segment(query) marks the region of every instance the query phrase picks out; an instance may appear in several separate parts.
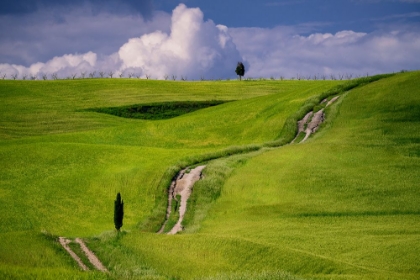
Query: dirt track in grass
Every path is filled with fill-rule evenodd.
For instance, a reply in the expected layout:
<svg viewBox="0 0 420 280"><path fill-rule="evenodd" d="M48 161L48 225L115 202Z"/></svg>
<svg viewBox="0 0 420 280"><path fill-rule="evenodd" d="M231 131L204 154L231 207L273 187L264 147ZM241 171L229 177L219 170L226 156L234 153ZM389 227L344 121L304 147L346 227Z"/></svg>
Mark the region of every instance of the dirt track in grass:
<svg viewBox="0 0 420 280"><path fill-rule="evenodd" d="M301 133L305 132L305 137L298 143L302 143L304 142L308 139L310 135L314 134L319 128L322 123L324 122L325 118L324 108L317 111L314 115L313 111L311 111L304 116L304 118L298 121L298 132L296 136L291 143L294 143L297 139ZM327 103L325 107L325 108L329 106L337 100L340 96L336 96L333 98L327 102L326 98L320 103Z"/></svg>
<svg viewBox="0 0 420 280"><path fill-rule="evenodd" d="M98 270L104 272L108 272L107 268L106 268L96 256L86 245L82 239L78 238L77 238L73 241L78 244L88 259L91 264ZM72 241L70 239L63 237L59 237L59 242L62 246L77 263L81 270L86 271L90 269L84 264L82 260L69 246L69 245Z"/></svg>
<svg viewBox="0 0 420 280"><path fill-rule="evenodd" d="M180 201L177 202L180 203L179 212L179 218L177 222L173 228L167 234L175 234L183 230L182 223L185 214L187 209L187 201L191 194L193 186L197 181L201 179L203 169L207 166L203 165L190 170L191 169L184 169L180 171L176 178L172 182L169 190L168 199L168 204L166 216L166 219L164 223L158 233L163 233L167 222L171 214L173 200L176 200L178 195L180 196Z"/></svg>

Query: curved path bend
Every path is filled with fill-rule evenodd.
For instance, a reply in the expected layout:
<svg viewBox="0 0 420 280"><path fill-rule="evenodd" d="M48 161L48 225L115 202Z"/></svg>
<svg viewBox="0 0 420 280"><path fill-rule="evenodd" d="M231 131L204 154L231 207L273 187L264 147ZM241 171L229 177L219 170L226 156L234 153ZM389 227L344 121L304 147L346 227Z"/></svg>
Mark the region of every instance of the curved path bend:
<svg viewBox="0 0 420 280"><path fill-rule="evenodd" d="M161 228L157 233L163 233L167 223L171 214L172 204L173 200L177 200L177 195L180 195L181 198L179 210L179 218L176 224L167 234L175 234L183 230L182 223L187 207L187 201L190 195L195 182L201 179L202 171L206 166L202 165L191 170L188 168L181 170L171 184L168 195L168 203L165 220ZM291 143L294 143L300 133L304 132L306 135L299 143L306 141L310 135L316 132L325 119L324 108L314 114L313 111L306 114L302 120L298 121L298 133ZM336 96L330 100L324 99L321 103L326 103L325 108L329 106L337 100L340 96Z"/></svg>
<svg viewBox="0 0 420 280"><path fill-rule="evenodd" d="M324 108L314 114L313 111L310 112L306 114L302 120L298 121L298 132L296 136L291 143L294 143L300 134L300 133L304 132L306 134L304 138L298 143L302 143L304 142L308 139L310 135L315 133L319 128L322 123L324 122L325 118ZM327 102L327 99L324 99L320 104L328 102L327 103L325 107L325 108L329 106L337 100L340 96L336 96Z"/></svg>
<svg viewBox="0 0 420 280"><path fill-rule="evenodd" d="M173 228L167 234L175 234L183 230L182 223L187 207L187 201L191 194L193 186L197 181L201 179L203 169L207 166L202 165L191 169L187 168L180 171L175 180L172 181L169 191L168 198L168 204L165 222L164 223L158 233L163 233L164 229L171 214L172 205L172 201L177 199L177 195L179 195L181 199L177 202L180 203L179 212L179 218L177 222Z"/></svg>

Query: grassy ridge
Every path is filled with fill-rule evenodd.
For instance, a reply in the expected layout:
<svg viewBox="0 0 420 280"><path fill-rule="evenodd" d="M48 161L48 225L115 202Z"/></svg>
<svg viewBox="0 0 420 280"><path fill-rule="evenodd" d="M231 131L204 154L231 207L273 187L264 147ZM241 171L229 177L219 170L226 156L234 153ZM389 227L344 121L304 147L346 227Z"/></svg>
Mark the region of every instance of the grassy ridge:
<svg viewBox="0 0 420 280"><path fill-rule="evenodd" d="M340 83L336 81L308 81L299 83L292 81L274 81L270 82L258 81L246 81L239 83L235 81L225 82L185 82L163 81L150 81L127 79L87 79L86 80L20 81L1 80L0 84L1 112L0 110L1 122L0 139L7 139L40 135L65 133L99 129L124 124L123 120L116 119L111 117L107 118L102 115L84 113L77 111L95 107L110 107L173 101L240 100L277 93L290 93L304 91L323 86L327 87Z"/></svg>
<svg viewBox="0 0 420 280"><path fill-rule="evenodd" d="M309 142L301 145L291 145L248 160L224 185L222 195L203 225L202 234L226 235L274 246L281 246L311 254L320 259L331 259L340 267L347 264L357 268L359 277L371 278L416 279L420 272L416 253L419 249L420 232L418 227L420 210L420 193L418 188L420 160L417 154L420 149L420 120L413 117L420 102L419 72L386 79L353 91L328 113L333 121ZM308 273L323 278L333 278L335 274L343 274L344 278L350 278L354 271L338 272L334 270L320 273L314 270ZM294 273L304 274L286 262L280 266ZM248 261L256 267L263 260L271 261L265 256Z"/></svg>

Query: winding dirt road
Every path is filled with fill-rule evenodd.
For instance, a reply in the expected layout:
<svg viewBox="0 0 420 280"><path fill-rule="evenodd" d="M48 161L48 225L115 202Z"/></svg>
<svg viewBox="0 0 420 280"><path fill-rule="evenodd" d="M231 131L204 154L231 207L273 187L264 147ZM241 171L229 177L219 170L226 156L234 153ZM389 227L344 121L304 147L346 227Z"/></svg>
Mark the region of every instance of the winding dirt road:
<svg viewBox="0 0 420 280"><path fill-rule="evenodd" d="M207 166L198 166L190 171L189 173L184 173L183 177L176 181L173 196L175 197L180 194L181 198L179 212L179 218L177 223L171 230L168 234L175 234L183 230L182 223L183 219L186 212L187 206L187 201L191 194L194 185L201 177L203 169Z"/></svg>
<svg viewBox="0 0 420 280"><path fill-rule="evenodd" d="M180 171L175 180L172 181L169 191L168 196L168 204L165 221L160 229L157 233L163 233L168 220L171 214L172 204L173 200L176 200L178 195L182 198L178 202L180 203L179 212L179 218L177 222L173 228L167 234L175 234L183 230L182 223L187 207L187 201L191 194L193 186L197 181L201 179L203 169L207 166L203 165L190 170L189 168L184 169Z"/></svg>
<svg viewBox="0 0 420 280"><path fill-rule="evenodd" d="M298 121L298 132L295 138L291 143L294 143L295 141L298 137L301 132L305 132L305 137L298 143L302 143L304 142L308 139L310 135L315 133L319 128L320 125L324 122L325 118L324 108L313 114L313 111L312 111L306 114L302 120ZM326 98L320 103L324 103L327 102L326 106L325 107L329 106L337 100L340 96L336 96L332 98L328 103ZM305 128L306 125L306 130Z"/></svg>

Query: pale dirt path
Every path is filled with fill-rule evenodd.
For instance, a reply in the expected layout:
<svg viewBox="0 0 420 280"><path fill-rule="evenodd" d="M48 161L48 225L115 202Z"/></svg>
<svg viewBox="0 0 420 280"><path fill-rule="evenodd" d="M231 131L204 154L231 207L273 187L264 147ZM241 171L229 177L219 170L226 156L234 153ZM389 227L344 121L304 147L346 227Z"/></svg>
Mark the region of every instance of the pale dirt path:
<svg viewBox="0 0 420 280"><path fill-rule="evenodd" d="M310 135L316 132L321 124L324 122L325 118L324 108L315 113L312 117L312 112L308 113L303 119L298 122L298 133L296 137L291 143L295 143L294 142L300 133L304 131L304 126L308 123L309 119L310 121L305 131L306 134L303 140L298 143L302 143L308 139ZM326 105L326 107L330 106L333 103L341 96L336 96L330 100ZM327 102L327 99L325 99L320 103L324 103Z"/></svg>
<svg viewBox="0 0 420 280"><path fill-rule="evenodd" d="M162 226L158 232L156 232L160 234L163 233L165 227L170 216L172 207L172 201L175 196L174 193L175 188L178 181L181 180L185 173L187 169L184 169L180 171L175 180L172 181L169 189L168 196L168 203L167 207L166 216L165 220Z"/></svg>
<svg viewBox="0 0 420 280"><path fill-rule="evenodd" d="M70 240L63 237L59 237L59 242L62 246L70 255L78 264L81 269L85 271L89 270L88 268L81 260L77 255L68 245L71 241Z"/></svg>
<svg viewBox="0 0 420 280"><path fill-rule="evenodd" d="M297 138L298 137L300 133L305 131L305 124L312 118L313 114L312 110L311 112L307 113L302 120L298 121L298 132L296 136L291 143L294 143Z"/></svg>
<svg viewBox="0 0 420 280"><path fill-rule="evenodd" d="M97 257L86 245L81 238L77 238L76 237L75 242L78 243L85 254L88 258L91 264L98 270L104 272L108 272L107 268L105 267Z"/></svg>
<svg viewBox="0 0 420 280"><path fill-rule="evenodd" d="M340 96L337 96L333 98L327 103L326 107L327 107L336 101Z"/></svg>
<svg viewBox="0 0 420 280"><path fill-rule="evenodd" d="M86 245L80 238L75 238L75 242L79 244L80 247L88 258L88 259L93 266L98 270L104 272L109 272L106 268L100 261L96 256ZM71 240L64 237L59 237L59 242L62 246L69 254L78 264L81 269L85 271L89 270L89 268L84 264L80 258L68 245L68 244L72 242Z"/></svg>
<svg viewBox="0 0 420 280"><path fill-rule="evenodd" d="M317 131L320 125L324 120L325 118L324 109L322 109L315 113L314 115L311 120L311 121L308 125L306 130L305 131L306 134L304 138L300 143L301 143L307 140L309 136Z"/></svg>
<svg viewBox="0 0 420 280"><path fill-rule="evenodd" d="M179 218L177 223L171 230L168 234L175 234L183 230L182 223L187 207L187 201L191 194L193 186L198 180L200 180L203 169L207 166L199 166L189 171L189 173L184 172L182 177L177 180L174 185L174 189L173 191L172 198L176 198L177 194L181 196L179 211Z"/></svg>

